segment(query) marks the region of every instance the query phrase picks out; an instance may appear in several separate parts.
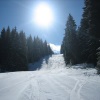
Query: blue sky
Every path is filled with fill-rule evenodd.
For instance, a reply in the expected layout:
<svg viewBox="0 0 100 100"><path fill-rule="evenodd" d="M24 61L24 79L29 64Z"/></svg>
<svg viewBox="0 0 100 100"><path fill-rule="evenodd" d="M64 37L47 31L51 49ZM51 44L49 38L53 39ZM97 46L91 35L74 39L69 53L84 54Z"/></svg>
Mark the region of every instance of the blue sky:
<svg viewBox="0 0 100 100"><path fill-rule="evenodd" d="M16 26L18 31L23 30L26 34L28 37L31 33L32 36L37 36L37 35L44 40L46 39L48 43L51 43L57 45L61 45L62 39L63 39L65 26L69 12L75 19L77 26L78 24L79 26L82 15L83 9L82 9L84 5L84 0L0 0L0 32L4 26L6 28L9 24L10 28L12 28ZM51 26L47 28L43 28L38 26L34 23L32 21L33 17L34 19L33 13L36 6L36 5L41 2L45 2L49 5L52 10L52 12L54 16L54 21L53 21Z"/></svg>

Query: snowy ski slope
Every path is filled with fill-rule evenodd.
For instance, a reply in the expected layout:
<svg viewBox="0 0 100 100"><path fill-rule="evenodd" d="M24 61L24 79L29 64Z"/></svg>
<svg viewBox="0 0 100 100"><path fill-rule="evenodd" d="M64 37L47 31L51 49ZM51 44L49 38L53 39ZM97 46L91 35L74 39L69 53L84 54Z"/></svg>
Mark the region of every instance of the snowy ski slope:
<svg viewBox="0 0 100 100"><path fill-rule="evenodd" d="M36 71L19 72L5 73L1 73L0 76L0 100L100 100L100 76L96 75L96 70L94 69L83 69L65 68L64 60L62 56L63 55L54 55L49 58L47 57L37 63L33 64L35 65L30 64L30 70L35 69L32 67L37 66L41 66L41 69ZM79 67L81 66L77 66L75 67Z"/></svg>

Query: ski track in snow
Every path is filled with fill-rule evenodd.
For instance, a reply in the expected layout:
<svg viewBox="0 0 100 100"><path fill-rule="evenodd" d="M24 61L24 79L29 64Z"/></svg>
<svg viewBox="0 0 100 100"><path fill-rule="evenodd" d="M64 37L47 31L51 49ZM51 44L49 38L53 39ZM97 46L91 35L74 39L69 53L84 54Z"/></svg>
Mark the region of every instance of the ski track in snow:
<svg viewBox="0 0 100 100"><path fill-rule="evenodd" d="M0 100L100 100L100 77L94 73L96 73L96 70L94 69L77 69L69 68L65 67L65 65L63 57L62 56L64 55L53 55L48 58L45 58L37 63L36 63L33 65L31 65L31 69L29 70L32 70L32 66L40 66L41 64L41 69L36 71L31 71L23 72L25 71L20 72L4 73L0 74Z"/></svg>

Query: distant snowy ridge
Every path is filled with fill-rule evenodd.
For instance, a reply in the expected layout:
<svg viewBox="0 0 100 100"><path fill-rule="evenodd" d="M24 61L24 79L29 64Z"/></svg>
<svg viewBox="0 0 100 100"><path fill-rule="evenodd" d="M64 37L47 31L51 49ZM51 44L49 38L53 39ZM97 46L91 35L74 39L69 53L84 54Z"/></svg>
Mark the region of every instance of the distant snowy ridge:
<svg viewBox="0 0 100 100"><path fill-rule="evenodd" d="M61 46L59 45L54 45L56 44L49 43L49 44L51 48L54 52L54 53L59 54L60 54L60 50Z"/></svg>

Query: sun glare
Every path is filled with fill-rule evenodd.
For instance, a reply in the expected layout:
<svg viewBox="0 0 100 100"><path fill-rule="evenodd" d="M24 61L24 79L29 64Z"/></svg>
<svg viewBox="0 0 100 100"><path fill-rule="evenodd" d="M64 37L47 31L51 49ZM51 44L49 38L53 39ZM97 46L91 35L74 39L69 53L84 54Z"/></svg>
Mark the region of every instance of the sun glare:
<svg viewBox="0 0 100 100"><path fill-rule="evenodd" d="M34 19L35 23L39 25L40 26L46 27L50 26L51 22L52 24L53 19L53 15L51 10L49 6L47 6L49 5L45 3L41 3L35 8Z"/></svg>

